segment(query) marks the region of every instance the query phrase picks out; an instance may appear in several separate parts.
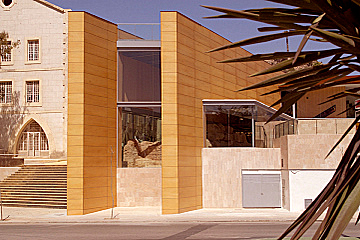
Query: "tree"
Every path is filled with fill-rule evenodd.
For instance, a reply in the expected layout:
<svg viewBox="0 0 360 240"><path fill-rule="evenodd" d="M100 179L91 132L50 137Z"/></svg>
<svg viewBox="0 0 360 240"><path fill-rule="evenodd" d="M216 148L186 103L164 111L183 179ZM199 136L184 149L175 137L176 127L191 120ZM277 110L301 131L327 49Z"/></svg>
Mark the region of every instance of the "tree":
<svg viewBox="0 0 360 240"><path fill-rule="evenodd" d="M1 32L0 33L0 58L1 56L0 63L2 58L2 57L6 55L7 54L11 53L11 50L16 47L20 44L20 40L18 40L15 42L10 42L8 41L9 35L7 32L3 31Z"/></svg>
<svg viewBox="0 0 360 240"><path fill-rule="evenodd" d="M261 32L269 32L276 31L276 33L269 34L244 40L214 49L210 52L260 43L293 36L302 35L303 37L296 52L281 52L258 54L246 57L225 60L221 63L243 62L267 60L279 61L279 63L250 76L257 76L277 72L279 75L239 90L242 91L269 86L275 86L279 88L264 94L270 94L285 91L289 92L272 105L282 104L276 113L267 122L274 119L285 111L307 93L313 91L330 87L353 83L360 80L359 76L344 77L355 72L360 72L360 0L267 0L272 2L284 4L284 7L278 8L250 9L241 11L216 7L203 6L224 14L208 18L232 18L247 19L269 24L274 26L257 28ZM299 239L319 217L322 213L326 212L326 216L312 239L338 239L358 207L360 203L360 160L357 156L360 150L360 127L356 132L337 168L333 177L325 188L313 202L283 234L279 239L283 238L295 229L292 239ZM302 50L309 40L331 43L334 47L326 50L310 51ZM354 88L329 97L329 101L350 95L360 97L359 88ZM296 68L298 67L330 56L330 61L320 65L316 64L307 68ZM330 154L343 138L360 119L358 116L348 129L329 153ZM293 71L282 72L293 68ZM278 59L287 59L282 62Z"/></svg>
<svg viewBox="0 0 360 240"><path fill-rule="evenodd" d="M3 59L7 54L11 54L11 50L16 47L20 44L20 41L18 40L15 42L9 42L8 40L9 36L7 32L3 31L1 32L0 33L0 70L1 68L1 64ZM0 99L1 101L4 97L5 93L5 89L1 87L0 90Z"/></svg>
<svg viewBox="0 0 360 240"><path fill-rule="evenodd" d="M3 151L8 152L9 149L12 141L10 140L14 138L13 134L16 128L23 120L25 114L27 110L26 106L20 106L20 101L19 92L14 91L11 97L11 104L7 104L0 107L0 124L1 128L0 135L0 153ZM7 54L11 54L11 50L19 46L20 42L19 40L12 42L8 41L9 36L7 32L3 31L0 34L0 70L1 68L1 64L3 59ZM5 86L1 85L0 88L0 102L4 102L2 101L5 96L5 90L6 92Z"/></svg>

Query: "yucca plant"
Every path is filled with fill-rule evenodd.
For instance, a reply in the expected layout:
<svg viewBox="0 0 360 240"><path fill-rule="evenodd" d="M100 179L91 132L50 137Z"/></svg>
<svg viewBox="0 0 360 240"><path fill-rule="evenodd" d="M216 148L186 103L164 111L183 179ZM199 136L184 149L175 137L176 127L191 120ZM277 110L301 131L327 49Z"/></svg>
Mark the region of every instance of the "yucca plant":
<svg viewBox="0 0 360 240"><path fill-rule="evenodd" d="M250 75L257 76L272 73L281 73L276 76L239 90L242 91L269 86L278 86L276 90L266 93L270 94L283 91L289 92L272 105L282 104L280 108L268 121L272 120L284 112L308 92L341 85L354 83L360 80L359 76L344 77L360 71L360 0L267 0L271 2L284 4L283 8L271 8L240 10L235 10L216 7L202 6L222 13L222 15L213 16L207 18L235 18L252 20L272 25L272 26L257 28L261 32L277 32L262 36L250 38L211 50L210 52L266 42L291 36L302 35L303 37L296 52L281 52L258 54L246 57L225 60L221 63L227 63L285 59L263 71ZM337 168L333 177L316 199L312 203L298 218L278 239L282 239L295 229L291 239L299 239L325 211L325 217L312 239L338 239L356 211L360 203L360 160L358 156L360 149L360 127L356 132ZM334 46L330 49L315 51L304 51L303 49L309 40L330 43ZM329 101L350 95L360 97L359 88L353 88L329 97ZM320 65L316 64L306 68L296 68L324 58L331 58L328 62ZM359 115L329 153L329 155L360 119ZM293 71L283 72L290 69Z"/></svg>

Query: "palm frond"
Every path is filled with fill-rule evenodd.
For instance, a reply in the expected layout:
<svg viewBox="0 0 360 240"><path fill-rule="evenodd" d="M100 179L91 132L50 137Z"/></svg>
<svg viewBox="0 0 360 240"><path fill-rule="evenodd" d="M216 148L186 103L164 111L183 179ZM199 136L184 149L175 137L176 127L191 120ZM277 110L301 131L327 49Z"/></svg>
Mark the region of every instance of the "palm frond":
<svg viewBox="0 0 360 240"><path fill-rule="evenodd" d="M284 112L293 104L307 93L322 89L349 84L359 83L360 76L348 76L355 72L360 73L360 0L308 0L304 1L282 0L266 0L275 3L285 4L284 7L257 9L249 9L240 11L216 7L204 7L223 13L213 18L235 18L256 21L272 25L258 28L258 32L278 32L271 34L250 38L211 50L211 52L253 44L262 43L291 36L302 35L302 40L298 46L296 52L282 52L268 53L224 60L220 63L231 63L255 61L282 60L278 63L262 71L250 75L250 77L264 75L271 73L277 73L278 75L239 90L242 91L272 86L276 88L261 95L266 95L285 91L289 92L271 105L282 105L277 111L267 122L271 121ZM360 150L360 127L352 139L335 172L334 176L319 195L302 214L298 217L280 237L281 240L293 231L292 239L299 239L326 210L326 215L312 239L338 239L360 203L360 160L357 156ZM335 49L312 51L304 51L304 47L309 40L331 43L339 48ZM322 104L348 96L360 97L360 87L355 87L328 97ZM326 157L328 157L340 143L350 132L360 120L360 116L358 116L335 144ZM305 68L300 67L326 57L331 57L330 61L322 65ZM354 106L343 111L350 110Z"/></svg>

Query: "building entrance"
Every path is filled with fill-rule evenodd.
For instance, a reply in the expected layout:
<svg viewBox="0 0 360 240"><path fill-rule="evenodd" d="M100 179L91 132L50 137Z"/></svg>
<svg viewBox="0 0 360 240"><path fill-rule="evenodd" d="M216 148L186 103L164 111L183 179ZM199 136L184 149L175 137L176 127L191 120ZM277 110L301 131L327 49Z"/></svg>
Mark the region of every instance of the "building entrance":
<svg viewBox="0 0 360 240"><path fill-rule="evenodd" d="M21 134L18 145L17 151L19 155L19 156L28 157L45 157L49 155L49 149L48 140L45 133L39 124L35 121L31 121L25 128Z"/></svg>

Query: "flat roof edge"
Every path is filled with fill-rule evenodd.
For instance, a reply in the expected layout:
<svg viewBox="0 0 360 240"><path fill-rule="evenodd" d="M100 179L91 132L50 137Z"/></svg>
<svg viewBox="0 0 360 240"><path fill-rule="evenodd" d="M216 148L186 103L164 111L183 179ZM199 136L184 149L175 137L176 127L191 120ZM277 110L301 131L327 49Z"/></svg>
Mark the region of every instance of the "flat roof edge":
<svg viewBox="0 0 360 240"><path fill-rule="evenodd" d="M159 48L160 50L161 44L160 40L144 40L138 39L140 40L133 39L135 40L118 40L117 43L117 47L120 48Z"/></svg>
<svg viewBox="0 0 360 240"><path fill-rule="evenodd" d="M275 113L277 110L257 100L253 99L203 99L202 101L204 105L209 105L207 106L214 105L231 105L236 103L247 104L255 105L262 108L267 110L272 113ZM290 120L294 118L284 113L283 112L280 116L288 120Z"/></svg>

